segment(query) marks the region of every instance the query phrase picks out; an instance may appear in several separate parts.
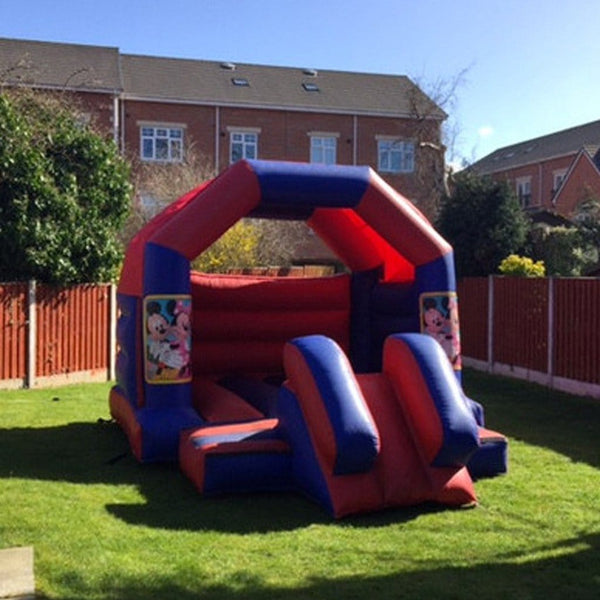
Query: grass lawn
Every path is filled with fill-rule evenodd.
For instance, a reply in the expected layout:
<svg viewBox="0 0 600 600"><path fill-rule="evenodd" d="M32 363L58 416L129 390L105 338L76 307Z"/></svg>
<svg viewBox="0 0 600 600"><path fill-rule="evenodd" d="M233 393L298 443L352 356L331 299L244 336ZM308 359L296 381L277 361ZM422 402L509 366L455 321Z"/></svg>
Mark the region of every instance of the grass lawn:
<svg viewBox="0 0 600 600"><path fill-rule="evenodd" d="M296 495L261 495L203 499L173 465L138 465L131 456L124 436L115 425L97 421L108 418L108 383L45 390L0 392L0 548L34 545L36 584L39 598L69 600L96 599L127 600L262 599L430 599L451 598L575 600L600 598L600 402L555 392L531 384L467 371L464 384L468 394L485 405L488 425L510 437L510 474L476 483L480 506L470 510L444 510L429 506L387 511L334 522L317 506Z"/></svg>

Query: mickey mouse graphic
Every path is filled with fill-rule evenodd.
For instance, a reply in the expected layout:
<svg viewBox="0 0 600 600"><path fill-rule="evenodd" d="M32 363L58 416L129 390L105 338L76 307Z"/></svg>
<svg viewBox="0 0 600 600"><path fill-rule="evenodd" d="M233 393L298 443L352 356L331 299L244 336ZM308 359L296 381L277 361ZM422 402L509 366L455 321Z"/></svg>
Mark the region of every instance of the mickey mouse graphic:
<svg viewBox="0 0 600 600"><path fill-rule="evenodd" d="M172 327L175 317L174 313L176 304L175 299L164 302L153 300L146 303L146 324L147 336L146 340L147 356L146 367L147 378L151 380L158 379L173 379L178 377L179 372L185 365L183 358L176 348L172 348Z"/></svg>

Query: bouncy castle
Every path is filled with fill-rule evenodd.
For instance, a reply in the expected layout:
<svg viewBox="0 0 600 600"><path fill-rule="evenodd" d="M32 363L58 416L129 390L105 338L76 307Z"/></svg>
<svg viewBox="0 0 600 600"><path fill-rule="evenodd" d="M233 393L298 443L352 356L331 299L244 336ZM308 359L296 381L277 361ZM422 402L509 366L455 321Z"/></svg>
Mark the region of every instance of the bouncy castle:
<svg viewBox="0 0 600 600"><path fill-rule="evenodd" d="M483 407L465 396L461 384L460 332L452 247L439 235L419 211L368 167L315 165L266 161L241 161L168 206L139 232L128 248L118 288L117 381L110 394L110 412L127 435L133 453L140 462L175 461L203 495L239 492L295 490L318 502L334 517L431 501L456 506L475 504L474 479L507 471L507 439L484 426ZM317 278L201 274L190 270L190 263L243 217L303 219L347 267L341 274Z"/></svg>

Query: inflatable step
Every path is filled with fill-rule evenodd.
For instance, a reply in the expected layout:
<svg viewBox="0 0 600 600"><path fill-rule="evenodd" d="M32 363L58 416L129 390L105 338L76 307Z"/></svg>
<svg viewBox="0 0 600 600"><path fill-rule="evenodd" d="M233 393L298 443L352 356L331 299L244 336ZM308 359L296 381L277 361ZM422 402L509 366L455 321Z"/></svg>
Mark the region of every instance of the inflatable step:
<svg viewBox="0 0 600 600"><path fill-rule="evenodd" d="M501 474L506 473L508 469L508 442L506 437L502 434L492 430L481 427L479 429L479 448L476 452L470 459L467 467L470 474L473 479L478 479L486 477L492 477Z"/></svg>
<svg viewBox="0 0 600 600"><path fill-rule="evenodd" d="M209 495L238 492L264 491L288 489L291 487L291 463L290 446L280 437L278 419L261 419L255 421L235 424L207 426L182 433L179 455L181 469L192 481L201 493Z"/></svg>

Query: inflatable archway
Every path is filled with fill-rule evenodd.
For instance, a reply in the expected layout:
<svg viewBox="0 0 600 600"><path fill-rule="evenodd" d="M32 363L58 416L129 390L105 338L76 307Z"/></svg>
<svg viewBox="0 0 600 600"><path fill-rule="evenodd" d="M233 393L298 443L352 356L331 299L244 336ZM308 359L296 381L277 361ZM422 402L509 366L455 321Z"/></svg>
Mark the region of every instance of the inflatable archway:
<svg viewBox="0 0 600 600"><path fill-rule="evenodd" d="M444 455L445 466L463 474L465 461L481 446L481 411L464 397L460 388L460 340L452 249L417 209L367 167L327 166L261 161L240 161L214 179L177 200L139 232L128 249L118 288L120 314L118 328L117 384L111 393L111 411L128 436L134 453L140 461L177 459L202 491L277 486L288 488L305 480L289 439L290 419L303 422L312 441L296 440L298 447L317 445L310 422L332 424L318 434L332 447L325 454L338 453L340 444L349 443L349 471L372 468L380 454L380 431L359 379L391 369L384 377L397 388L408 386L407 397L425 395L433 413L422 434L438 440L432 459ZM190 272L190 263L235 223L244 217L304 219L346 265L349 273L322 279L210 276ZM214 474L207 485L207 448L234 447L241 473L254 473L247 463L257 464L257 450L241 451L255 437L278 449L275 459L258 468L253 480L228 484ZM323 489L330 489L324 502L335 515L378 507L388 502L378 498L361 507L337 508L328 483L305 483L305 492L321 498ZM397 382L392 357L401 355L417 364L419 383ZM505 439L493 466L484 466L483 470L498 472L505 469ZM314 385L301 394L299 413L292 417L293 406L311 373L316 377ZM347 426L363 431L362 442L348 434ZM323 463L313 447L320 470L327 471L331 456ZM315 392L324 377L327 393ZM435 399L441 387L449 397ZM416 400L411 410L423 413Z"/></svg>

